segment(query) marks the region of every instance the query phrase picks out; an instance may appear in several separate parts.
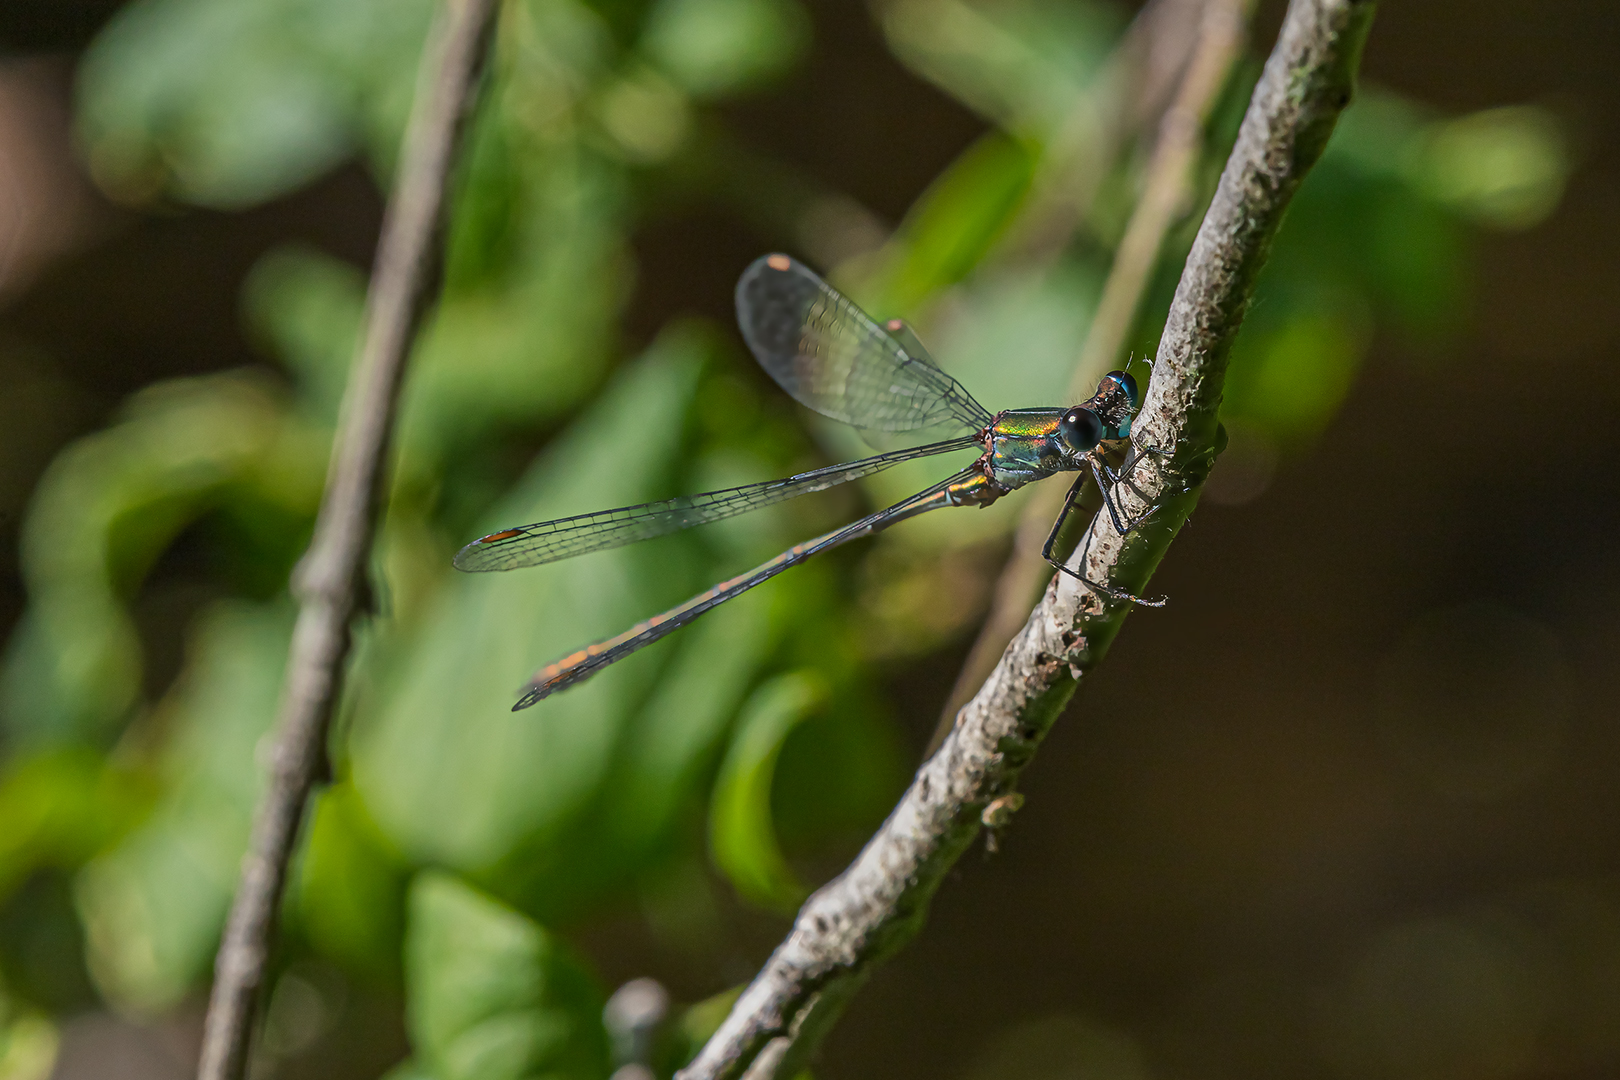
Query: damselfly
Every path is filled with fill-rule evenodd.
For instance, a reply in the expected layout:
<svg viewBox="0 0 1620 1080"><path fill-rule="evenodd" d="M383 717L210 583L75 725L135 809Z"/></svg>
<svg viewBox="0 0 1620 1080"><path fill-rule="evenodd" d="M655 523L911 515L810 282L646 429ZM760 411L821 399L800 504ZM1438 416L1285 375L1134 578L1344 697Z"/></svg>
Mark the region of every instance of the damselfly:
<svg viewBox="0 0 1620 1080"><path fill-rule="evenodd" d="M471 542L456 555L454 565L463 571L494 571L527 567L645 540L863 478L905 461L977 447L982 454L965 469L885 509L791 548L768 561L612 638L583 648L538 671L513 708L519 710L584 679L809 557L938 507L987 505L1013 490L1061 472L1079 472L1041 553L1052 565L1112 599L1156 604L1089 580L1052 558L1053 545L1088 476L1095 479L1115 528L1126 534L1143 520L1126 521L1111 493L1116 483L1138 490L1128 474L1142 452L1138 451L1116 471L1106 464L1105 453L1128 437L1137 402L1136 381L1122 370L1104 375L1094 396L1078 406L1017 409L992 414L936 365L906 325L896 320L880 326L801 263L777 253L757 260L743 273L735 293L741 332L761 365L796 400L819 413L867 430L895 432L931 429L956 432L951 438L766 482L505 529Z"/></svg>

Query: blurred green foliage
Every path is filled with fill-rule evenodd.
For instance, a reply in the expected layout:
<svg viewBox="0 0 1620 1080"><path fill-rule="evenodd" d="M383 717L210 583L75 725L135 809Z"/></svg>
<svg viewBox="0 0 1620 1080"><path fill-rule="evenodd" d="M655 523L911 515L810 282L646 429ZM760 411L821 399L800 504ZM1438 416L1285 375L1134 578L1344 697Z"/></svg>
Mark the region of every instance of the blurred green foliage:
<svg viewBox="0 0 1620 1080"><path fill-rule="evenodd" d="M534 1076L567 1078L603 1076L608 1070L607 1038L600 1022L602 995L577 959L535 922L443 873L425 871L414 881L409 893L409 927L405 945L409 1027L421 1070L441 1080L518 1080Z"/></svg>
<svg viewBox="0 0 1620 1080"><path fill-rule="evenodd" d="M834 520L818 500L518 575L462 576L449 571L456 545L493 528L768 477L862 450L852 434L799 423L783 400L759 398L718 328L677 322L635 359L620 356L619 323L634 272L628 242L648 206L697 177L728 97L766 88L810 48L808 14L793 0L511 0L503 8L492 71L457 181L444 291L423 331L402 400L389 511L373 565L380 612L363 624L333 747L336 777L314 803L288 901L288 956L315 954L366 986L403 987L415 1057L396 1077L606 1076L610 1066L594 978L554 935L590 917L644 907L650 926L679 926L705 852L742 902L788 912L805 893L795 858L866 833L905 781L905 760L864 656L916 656L969 628L983 567L960 553L1002 539L1013 514L934 515L881 540L865 588L843 557L804 567L529 713L509 713L513 691L537 665L676 601ZM22 540L30 607L7 648L0 697L7 762L0 783L0 900L44 872L68 873L94 987L119 1009L157 1013L201 992L262 781L260 748L274 712L292 613L285 583L310 531L365 294L362 272L316 250L287 248L265 255L243 293L244 320L282 372L236 372L158 384L135 396L109 427L67 448L38 486ZM1097 106L1096 75L1124 23L1106 3L895 0L876 11L898 57L993 125L931 184L883 244L829 270L878 315L913 318L941 361L993 409L1055 400L1063 392L1125 215L1103 201L1048 264L1021 259L1002 244L1027 210L1032 179L1077 113ZM1305 446L1333 419L1378 329L1441 347L1467 304L1467 247L1474 228L1524 228L1555 206L1571 162L1555 122L1527 106L1443 119L1389 93L1370 92L1349 113L1286 223L1231 367L1226 422L1286 452ZM427 0L136 0L101 35L80 69L78 127L98 183L133 206L245 208L288 193L358 153L387 185L432 8ZM152 567L182 534L201 538L230 594L198 615L180 678L153 698L131 606ZM12 970L0 995L0 1059L40 1052L50 1028ZM1139 324L1137 350L1150 351L1197 215L1173 238ZM1236 77L1210 136L1204 191L1211 189L1255 73ZM873 501L913 491L936 471L924 462L873 478ZM1112 165L1108 189L1127 211L1144 159L1140 145Z"/></svg>
<svg viewBox="0 0 1620 1080"><path fill-rule="evenodd" d="M771 830L771 790L776 763L789 733L823 702L826 696L813 676L795 673L777 677L760 688L747 703L737 723L737 731L715 781L710 840L716 864L729 875L744 899L791 913L807 895L804 886L796 880Z"/></svg>

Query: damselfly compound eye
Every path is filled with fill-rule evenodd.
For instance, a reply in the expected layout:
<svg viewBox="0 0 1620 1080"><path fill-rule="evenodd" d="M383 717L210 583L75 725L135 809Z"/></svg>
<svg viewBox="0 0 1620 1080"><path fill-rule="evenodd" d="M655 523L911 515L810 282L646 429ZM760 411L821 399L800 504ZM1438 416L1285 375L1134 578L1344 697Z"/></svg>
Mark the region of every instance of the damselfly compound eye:
<svg viewBox="0 0 1620 1080"><path fill-rule="evenodd" d="M1096 446L1104 434L1104 424L1091 410L1077 406L1064 414L1059 422L1059 433L1063 440L1074 452L1079 453L1090 450Z"/></svg>

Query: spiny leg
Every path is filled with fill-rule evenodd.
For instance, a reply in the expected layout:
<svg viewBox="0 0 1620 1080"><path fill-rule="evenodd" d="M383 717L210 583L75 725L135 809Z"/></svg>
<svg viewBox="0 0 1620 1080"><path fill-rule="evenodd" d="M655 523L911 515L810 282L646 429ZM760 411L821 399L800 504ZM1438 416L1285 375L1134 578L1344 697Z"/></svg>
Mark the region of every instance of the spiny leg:
<svg viewBox="0 0 1620 1080"><path fill-rule="evenodd" d="M1104 506L1116 530L1123 536L1129 533L1131 527L1125 524L1116 502L1112 496L1110 478L1106 472L1106 467L1100 464L1098 458L1093 455L1086 458L1092 476L1102 497Z"/></svg>
<svg viewBox="0 0 1620 1080"><path fill-rule="evenodd" d="M1082 473L1071 487L1062 509L1056 519L1041 552L1043 559L1057 570L1073 577L1097 593L1119 601L1128 601L1156 608L1164 606L1167 598L1151 600L1094 581L1052 557L1052 551L1063 526L1079 498L1086 476ZM1106 504L1107 495L1105 490L1104 497ZM1115 512L1110 508L1111 515Z"/></svg>
<svg viewBox="0 0 1620 1080"><path fill-rule="evenodd" d="M1151 499L1130 479L1112 471L1094 456L1088 459L1089 468L1103 499L1104 505L1116 530L1123 536L1138 529L1158 511L1160 505ZM1143 513L1127 522L1113 494L1112 488L1115 483L1122 483L1139 496L1148 507Z"/></svg>
<svg viewBox="0 0 1620 1080"><path fill-rule="evenodd" d="M1111 469L1106 463L1093 456L1089 463L1092 471L1116 529L1123 535L1140 527L1158 511L1160 503L1147 495L1131 477L1132 470L1145 456L1171 457L1173 452L1146 446L1139 447L1133 444L1131 453L1117 470ZM1126 524L1111 493L1111 488L1117 484L1122 484L1139 497L1148 506L1147 510Z"/></svg>
<svg viewBox="0 0 1620 1080"><path fill-rule="evenodd" d="M1117 470L1111 469L1104 463L1103 470L1111 482L1124 484L1146 502L1153 502L1137 485L1132 478L1133 470L1137 464L1150 455L1165 458L1173 457L1173 451L1146 446L1139 446L1133 443L1130 453Z"/></svg>
<svg viewBox="0 0 1620 1080"><path fill-rule="evenodd" d="M1048 559L1047 561L1059 571L1074 578L1093 591L1118 601L1129 602L1152 608L1164 608L1169 597L1162 597L1150 599L1138 596L1132 593L1093 581L1077 571L1064 564ZM1089 538L1086 549L1089 550ZM1081 560L1085 557L1082 552Z"/></svg>

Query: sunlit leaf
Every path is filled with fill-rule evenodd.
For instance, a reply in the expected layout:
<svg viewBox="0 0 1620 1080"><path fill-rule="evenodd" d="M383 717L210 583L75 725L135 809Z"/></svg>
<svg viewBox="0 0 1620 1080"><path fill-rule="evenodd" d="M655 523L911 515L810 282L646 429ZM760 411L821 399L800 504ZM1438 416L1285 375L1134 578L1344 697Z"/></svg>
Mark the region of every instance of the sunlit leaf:
<svg viewBox="0 0 1620 1080"><path fill-rule="evenodd" d="M364 706L353 741L356 784L384 832L408 854L472 870L491 865L522 840L560 830L593 796L610 766L623 730L665 654L656 646L522 714L509 711L517 689L539 666L591 640L611 635L657 608L684 576L667 561L669 540L655 545L597 553L571 562L502 574L458 575L443 590L438 607L416 639L396 646L377 700ZM690 336L670 335L634 367L539 460L509 499L487 519L488 529L666 496L667 474L702 357L701 343Z"/></svg>
<svg viewBox="0 0 1620 1080"><path fill-rule="evenodd" d="M1480 111L1441 123L1431 130L1423 158L1429 188L1440 201L1486 224L1505 229L1525 229L1545 219L1559 203L1574 160L1561 124L1548 110L1531 106L1513 106Z"/></svg>
<svg viewBox="0 0 1620 1080"><path fill-rule="evenodd" d="M639 165L654 165L668 160L686 139L692 128L692 117L688 102L683 92L661 73L647 66L633 69L604 88L596 103L596 114L602 126L613 138L622 157Z"/></svg>
<svg viewBox="0 0 1620 1080"><path fill-rule="evenodd" d="M52 1075L61 1042L59 1028L45 1016L30 1009L17 1008L0 996L0 1075L10 1080L43 1080Z"/></svg>
<svg viewBox="0 0 1620 1080"><path fill-rule="evenodd" d="M779 677L758 690L746 706L715 785L710 821L710 844L715 862L748 901L772 908L792 911L807 893L789 868L777 842L771 812L771 784L779 754L790 732L825 700L825 687L811 675L793 674Z"/></svg>
<svg viewBox="0 0 1620 1080"><path fill-rule="evenodd" d="M300 186L367 143L388 145L383 157L390 162L414 84L418 53L432 7L430 0L370 0L337 4L314 0L143 0L124 9L98 37L80 67L80 126L97 180L117 196L140 201L164 192L201 205L235 208L255 204Z"/></svg>
<svg viewBox="0 0 1620 1080"><path fill-rule="evenodd" d="M658 0L648 15L641 46L650 58L692 95L712 96L745 88L781 71L799 56L806 43L810 26L806 14L795 0Z"/></svg>
<svg viewBox="0 0 1620 1080"><path fill-rule="evenodd" d="M888 0L878 6L884 30L897 55L909 66L1008 131L1039 138L1056 130L1068 116L1120 30L1119 9L1098 3L1065 3L1054 0L1016 0L990 3L979 0Z"/></svg>
<svg viewBox="0 0 1620 1080"><path fill-rule="evenodd" d="M622 174L601 159L581 154L552 161L549 167L525 179L524 196L504 227L511 232L512 253L500 277L446 296L423 330L402 395L398 432L402 473L438 477L459 448L486 447L491 431L533 426L563 414L596 387L613 342L615 321L624 300L621 219L626 210Z"/></svg>
<svg viewBox="0 0 1620 1080"><path fill-rule="evenodd" d="M406 953L408 1025L422 1071L440 1080L522 1080L543 1077L571 1080L607 1076L607 1037L601 1023L602 997L578 961L541 926L447 874L424 871L411 885Z"/></svg>
<svg viewBox="0 0 1620 1080"><path fill-rule="evenodd" d="M1349 390L1368 345L1368 328L1361 312L1326 310L1293 312L1281 321L1269 317L1243 336L1234 349L1222 414L1259 426L1279 440L1303 440L1317 435L1335 414Z"/></svg>
<svg viewBox="0 0 1620 1080"><path fill-rule="evenodd" d="M256 751L275 714L291 625L288 606L261 607L239 603L219 604L200 623L192 639L186 674L164 710L163 721L173 734L163 762L171 786L146 822L116 847L88 865L79 878L79 906L87 930L89 962L98 986L114 1001L145 1012L171 1007L206 974L234 889L262 779Z"/></svg>
<svg viewBox="0 0 1620 1080"><path fill-rule="evenodd" d="M0 784L0 868L0 898L6 897L29 874L41 865L73 869L136 825L151 805L153 794L148 780L82 747L66 747L11 761Z"/></svg>
<svg viewBox="0 0 1620 1080"><path fill-rule="evenodd" d="M978 140L935 180L911 208L892 241L863 268L856 297L878 317L912 316L923 301L969 274L1008 227L1028 190L1035 160L1030 148L993 132Z"/></svg>
<svg viewBox="0 0 1620 1080"><path fill-rule="evenodd" d="M406 873L397 854L391 851L351 785L343 783L320 792L314 800L289 903L289 919L317 950L353 971L378 979L397 975L404 924L404 896Z"/></svg>

